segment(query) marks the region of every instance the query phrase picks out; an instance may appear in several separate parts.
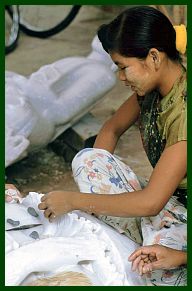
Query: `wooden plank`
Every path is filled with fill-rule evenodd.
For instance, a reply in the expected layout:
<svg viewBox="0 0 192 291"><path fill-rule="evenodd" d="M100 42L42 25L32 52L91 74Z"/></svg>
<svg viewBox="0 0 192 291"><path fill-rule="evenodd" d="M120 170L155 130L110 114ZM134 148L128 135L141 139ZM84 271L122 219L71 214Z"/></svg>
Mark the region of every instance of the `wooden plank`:
<svg viewBox="0 0 192 291"><path fill-rule="evenodd" d="M94 142L99 131L102 125L103 124L90 113L88 113L75 124L60 135L57 139L53 141L50 145L53 151L57 154L63 156L66 162L71 162L73 158L76 154L79 151L84 148L91 147L93 146Z"/></svg>

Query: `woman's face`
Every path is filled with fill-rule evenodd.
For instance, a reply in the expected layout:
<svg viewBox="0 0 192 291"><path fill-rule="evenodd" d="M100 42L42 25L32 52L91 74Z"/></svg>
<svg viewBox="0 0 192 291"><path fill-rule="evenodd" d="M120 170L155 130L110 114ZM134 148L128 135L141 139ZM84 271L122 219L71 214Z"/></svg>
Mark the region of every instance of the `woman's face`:
<svg viewBox="0 0 192 291"><path fill-rule="evenodd" d="M118 66L119 70L119 79L124 82L126 86L130 86L132 90L132 91L136 92L139 96L143 96L147 93L152 91L156 86L156 71L150 58L147 57L145 60L141 60L137 58L133 57L124 57L117 53L110 53L110 55L115 64Z"/></svg>

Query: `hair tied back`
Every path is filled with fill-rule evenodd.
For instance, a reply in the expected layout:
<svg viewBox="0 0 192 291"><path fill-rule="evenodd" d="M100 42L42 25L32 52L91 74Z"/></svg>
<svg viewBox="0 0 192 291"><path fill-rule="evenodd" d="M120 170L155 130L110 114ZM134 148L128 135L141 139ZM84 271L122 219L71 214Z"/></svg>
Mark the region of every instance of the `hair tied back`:
<svg viewBox="0 0 192 291"><path fill-rule="evenodd" d="M186 52L187 40L187 33L186 28L184 24L180 24L182 25L178 25L174 26L174 28L176 32L176 48L179 53L184 54Z"/></svg>

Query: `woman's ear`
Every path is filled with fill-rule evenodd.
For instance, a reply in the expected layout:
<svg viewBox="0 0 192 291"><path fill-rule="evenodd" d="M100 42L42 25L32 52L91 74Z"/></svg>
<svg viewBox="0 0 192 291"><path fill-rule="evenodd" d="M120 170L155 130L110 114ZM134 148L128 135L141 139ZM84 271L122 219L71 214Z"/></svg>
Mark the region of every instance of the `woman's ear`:
<svg viewBox="0 0 192 291"><path fill-rule="evenodd" d="M161 62L161 57L160 53L157 49L153 48L152 47L149 51L148 56L147 55L148 60L152 63L156 71L157 70L160 68Z"/></svg>

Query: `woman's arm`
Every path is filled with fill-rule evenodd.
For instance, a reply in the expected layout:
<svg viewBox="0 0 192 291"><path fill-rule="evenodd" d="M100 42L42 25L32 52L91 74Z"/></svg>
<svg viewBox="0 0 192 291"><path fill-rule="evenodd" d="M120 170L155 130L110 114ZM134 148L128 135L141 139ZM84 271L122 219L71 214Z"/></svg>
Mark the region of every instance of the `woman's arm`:
<svg viewBox="0 0 192 291"><path fill-rule="evenodd" d="M75 210L80 210L94 213L98 215L108 215L124 217L154 216L159 213L172 195L182 179L186 175L187 163L187 150L186 141L181 141L165 149L151 176L148 186L143 190L118 194L108 195L110 194L92 194L76 192L54 191L47 194L42 197L42 203L39 204L39 209L45 210L45 215L48 219L53 214L56 216Z"/></svg>
<svg viewBox="0 0 192 291"><path fill-rule="evenodd" d="M162 209L168 201L183 178L186 174L187 164L187 150L186 141L182 141L165 149L150 178L148 185L143 190L120 194L106 195L78 194L74 201L73 208L76 209L80 209L84 211L91 211L94 213L104 215L120 216L124 217L153 216L157 215Z"/></svg>
<svg viewBox="0 0 192 291"><path fill-rule="evenodd" d="M99 148L104 149L112 153L114 152L117 143L121 135L137 120L139 115L140 109L137 99L137 94L132 94L134 95L130 96L128 100L124 102L112 117L104 124L99 133L96 139L94 146L94 148Z"/></svg>

